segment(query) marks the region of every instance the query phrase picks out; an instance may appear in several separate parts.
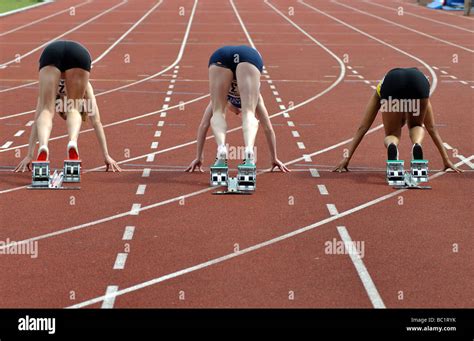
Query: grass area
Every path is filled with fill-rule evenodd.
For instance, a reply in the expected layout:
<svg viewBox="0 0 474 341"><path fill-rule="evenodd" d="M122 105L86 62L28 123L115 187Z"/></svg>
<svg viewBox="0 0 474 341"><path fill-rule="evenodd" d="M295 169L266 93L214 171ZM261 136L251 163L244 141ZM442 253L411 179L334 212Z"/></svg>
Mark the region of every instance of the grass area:
<svg viewBox="0 0 474 341"><path fill-rule="evenodd" d="M42 0L1 0L0 3L0 14L17 9L25 7L42 2L44 1Z"/></svg>

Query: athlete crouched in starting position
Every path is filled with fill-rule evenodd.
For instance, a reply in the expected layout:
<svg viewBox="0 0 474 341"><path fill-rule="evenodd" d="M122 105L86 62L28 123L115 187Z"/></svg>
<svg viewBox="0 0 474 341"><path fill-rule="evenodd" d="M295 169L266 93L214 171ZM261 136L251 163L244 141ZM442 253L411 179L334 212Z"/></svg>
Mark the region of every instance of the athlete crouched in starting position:
<svg viewBox="0 0 474 341"><path fill-rule="evenodd" d="M93 126L103 154L107 169L122 171L116 161L109 155L104 131L101 123L100 116L92 86L89 81L91 66L91 58L87 49L79 43L72 41L55 41L47 46L42 53L40 58L39 75L39 93L34 123L30 134L28 154L14 170L23 172L30 169L30 164L34 157L36 142L39 142L37 161L49 161L49 153L48 144L55 112L66 120L69 139L67 147L68 159L75 160L79 159L77 142L82 122L88 115ZM88 100L91 105L85 105ZM89 107L92 112L88 112Z"/></svg>
<svg viewBox="0 0 474 341"><path fill-rule="evenodd" d="M370 99L361 123L351 143L348 156L344 158L334 170L339 172L348 171L348 165L356 149L366 133L370 128L379 110L381 111L385 133L384 143L387 149L387 160L398 160L398 147L400 140L402 127L407 123L410 138L413 144L412 151L412 160L423 160L422 144L424 137L424 127L428 131L442 158L445 170L451 169L457 172L461 171L451 162L444 147L442 140L435 125L433 111L430 101L430 85L423 73L416 68L396 68L389 71L378 85L376 91Z"/></svg>
<svg viewBox="0 0 474 341"><path fill-rule="evenodd" d="M255 115L260 93L260 79L263 68L263 61L258 51L248 46L224 46L215 51L211 56L208 64L212 115L210 122L217 144L217 153L215 166L226 164L228 155L226 144L227 125L225 115L228 100L239 109L242 117L242 126L245 149L245 157L243 165L255 168L254 146L258 127L258 121Z"/></svg>

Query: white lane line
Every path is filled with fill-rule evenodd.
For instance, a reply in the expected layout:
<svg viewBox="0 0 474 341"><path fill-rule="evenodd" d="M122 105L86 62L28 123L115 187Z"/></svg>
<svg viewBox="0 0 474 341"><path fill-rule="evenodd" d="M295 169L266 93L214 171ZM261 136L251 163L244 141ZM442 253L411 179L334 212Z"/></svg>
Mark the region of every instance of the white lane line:
<svg viewBox="0 0 474 341"><path fill-rule="evenodd" d="M169 104L163 104L162 107L162 109L166 109L165 110L169 108Z"/></svg>
<svg viewBox="0 0 474 341"><path fill-rule="evenodd" d="M473 54L474 50L468 48L439 38L417 30L413 29L409 27L381 17L358 9L354 7L341 3L336 0L331 1L340 6L345 7L351 9L356 12L372 17L390 24L404 29L418 34L440 42L444 43L448 45L453 46L471 53Z"/></svg>
<svg viewBox="0 0 474 341"><path fill-rule="evenodd" d="M279 92L277 91L272 91L273 95L278 96L279 96Z"/></svg>
<svg viewBox="0 0 474 341"><path fill-rule="evenodd" d="M151 169L149 168L144 168L143 170L142 177L149 177L151 172Z"/></svg>
<svg viewBox="0 0 474 341"><path fill-rule="evenodd" d="M359 80L360 79L364 79L365 78L361 75L358 75Z"/></svg>
<svg viewBox="0 0 474 341"><path fill-rule="evenodd" d="M129 213L131 215L139 215L141 207L141 204L139 203L134 203L132 206L132 207Z"/></svg>
<svg viewBox="0 0 474 341"><path fill-rule="evenodd" d="M470 160L462 155L459 154L455 156L468 166L472 169L474 169L474 164L470 162Z"/></svg>
<svg viewBox="0 0 474 341"><path fill-rule="evenodd" d="M296 138L300 137L300 135L298 131L294 130L292 132L292 136Z"/></svg>
<svg viewBox="0 0 474 341"><path fill-rule="evenodd" d="M162 131L158 130L156 131L155 132L154 137L160 137L161 136L161 132Z"/></svg>
<svg viewBox="0 0 474 341"><path fill-rule="evenodd" d="M171 79L170 81L171 83L175 83L176 81L176 79Z"/></svg>
<svg viewBox="0 0 474 341"><path fill-rule="evenodd" d="M332 19L337 22L369 38L395 50L402 54L403 54L417 61L428 69L432 78L432 81L430 91L430 96L434 92L437 86L438 79L434 71L426 62L419 58L399 48L371 35L370 34L359 29L347 23L310 5L306 3L302 0L300 0L300 3L316 12L321 14Z"/></svg>
<svg viewBox="0 0 474 341"><path fill-rule="evenodd" d="M283 115L283 117L288 118L290 117L290 114L288 112L284 112Z"/></svg>
<svg viewBox="0 0 474 341"><path fill-rule="evenodd" d="M459 82L465 85L469 84L468 83L468 82L462 80Z"/></svg>
<svg viewBox="0 0 474 341"><path fill-rule="evenodd" d="M1 37L19 30L33 25L37 23L41 22L58 15L63 13L68 12L72 9L70 8L73 7L76 9L82 6L91 2L91 0L87 0L87 1L80 3L76 5L69 6L69 7L65 9L52 14L45 17L41 17L41 18L36 20L17 27L8 31L0 33L0 37Z"/></svg>
<svg viewBox="0 0 474 341"><path fill-rule="evenodd" d="M440 70L440 71L443 75L447 75L449 73L444 70Z"/></svg>
<svg viewBox="0 0 474 341"><path fill-rule="evenodd" d="M370 84L370 81L366 80L364 81L366 84Z"/></svg>
<svg viewBox="0 0 474 341"><path fill-rule="evenodd" d="M164 126L164 121L159 121L157 124L157 126L161 127Z"/></svg>
<svg viewBox="0 0 474 341"><path fill-rule="evenodd" d="M165 97L164 101L166 102L170 102L171 98L169 97Z"/></svg>
<svg viewBox="0 0 474 341"><path fill-rule="evenodd" d="M52 42L57 40L63 37L92 22L106 14L127 3L127 0L122 0L121 2L113 6L91 18L87 20L67 31L51 39L37 47L23 54L12 60L0 64L3 66L7 66L13 63L17 63L17 60L22 60L26 57L30 55L43 48ZM5 89L0 91L3 92L7 89Z"/></svg>
<svg viewBox="0 0 474 341"><path fill-rule="evenodd" d="M167 96L171 96L173 92L174 91L169 90L171 91L167 91L166 94Z"/></svg>
<svg viewBox="0 0 474 341"><path fill-rule="evenodd" d="M273 81L270 79L268 79L267 82L269 84L273 84Z"/></svg>
<svg viewBox="0 0 474 341"><path fill-rule="evenodd" d="M355 70L351 70L352 73L356 75L359 73Z"/></svg>
<svg viewBox="0 0 474 341"><path fill-rule="evenodd" d="M21 130L17 131L14 135L15 137L19 137L22 136L25 131L24 130Z"/></svg>
<svg viewBox="0 0 474 341"><path fill-rule="evenodd" d="M306 148L303 142L297 142L297 144L298 148L302 150L305 149L306 149Z"/></svg>
<svg viewBox="0 0 474 341"><path fill-rule="evenodd" d="M132 240L134 234L135 228L135 226L126 226L124 232L122 239L123 240Z"/></svg>
<svg viewBox="0 0 474 341"><path fill-rule="evenodd" d="M147 162L153 162L155 157L155 154L153 153L151 154L147 154L146 161Z"/></svg>
<svg viewBox="0 0 474 341"><path fill-rule="evenodd" d="M318 169L312 168L309 169L310 172L312 177L320 177L319 172L316 170Z"/></svg>
<svg viewBox="0 0 474 341"><path fill-rule="evenodd" d="M170 84L168 87L168 89L174 89L174 84Z"/></svg>
<svg viewBox="0 0 474 341"><path fill-rule="evenodd" d="M408 191L408 189L400 189L357 206L342 212L334 216L332 216L295 230L288 233L246 248L217 258L212 259L207 261L160 277L125 288L117 292L114 296L120 296L143 289L168 280L218 264L231 259L263 248L277 243L314 229L375 205ZM82 308L103 301L107 296L101 296L67 307L68 308ZM434 179L447 173L444 172L438 172L430 177L430 180ZM8 244L4 246L0 246L0 249L8 247L13 244ZM464 163L461 161L455 165L459 166ZM467 159L474 159L474 155ZM210 190L206 189L201 192ZM22 241L26 243L30 241Z"/></svg>
<svg viewBox="0 0 474 341"><path fill-rule="evenodd" d="M451 147L448 143L444 142L443 143L444 147L449 150L452 150L453 149L452 146Z"/></svg>
<svg viewBox="0 0 474 341"><path fill-rule="evenodd" d="M128 253L118 253L115 261L113 269L116 270L122 270L125 268L125 264L127 259Z"/></svg>
<svg viewBox="0 0 474 341"><path fill-rule="evenodd" d="M136 195L144 195L147 185L145 184L139 184L137 188Z"/></svg>
<svg viewBox="0 0 474 341"><path fill-rule="evenodd" d="M329 194L325 185L321 184L322 185L317 185L319 191L321 195L329 195Z"/></svg>
<svg viewBox="0 0 474 341"><path fill-rule="evenodd" d="M160 115L161 119L162 118L167 116L167 112L162 112Z"/></svg>
<svg viewBox="0 0 474 341"><path fill-rule="evenodd" d="M454 25L440 21L433 19L426 17L428 16L423 16L415 14L410 12L404 11L404 15L408 15L420 18L429 21L433 22L447 26L457 29L469 32L474 33L474 30L470 30L466 28ZM398 11L398 9L391 7L385 6L381 4L370 1L364 0L364 2L373 5L389 9L396 11Z"/></svg>
<svg viewBox="0 0 474 341"><path fill-rule="evenodd" d="M13 141L8 141L1 146L0 145L0 149L9 148L13 143Z"/></svg>
<svg viewBox="0 0 474 341"><path fill-rule="evenodd" d="M112 309L114 305L116 297L116 294L118 290L118 286L114 285L109 285L106 290L105 296L104 297L103 302L101 306L102 309Z"/></svg>
<svg viewBox="0 0 474 341"><path fill-rule="evenodd" d="M286 110L286 109L285 105L279 105L280 110Z"/></svg>
<svg viewBox="0 0 474 341"><path fill-rule="evenodd" d="M179 69L180 67L181 66L177 65L176 64L175 69Z"/></svg>
<svg viewBox="0 0 474 341"><path fill-rule="evenodd" d="M294 127L295 125L293 121L287 121L287 125L291 127Z"/></svg>
<svg viewBox="0 0 474 341"><path fill-rule="evenodd" d="M27 126L31 126L35 123L34 122L33 120L29 121L24 125Z"/></svg>
<svg viewBox="0 0 474 341"><path fill-rule="evenodd" d="M270 89L275 90L276 89L275 85L271 84L270 86L269 84Z"/></svg>
<svg viewBox="0 0 474 341"><path fill-rule="evenodd" d="M312 159L310 155L304 154L303 156L303 160L306 162L312 162Z"/></svg>
<svg viewBox="0 0 474 341"><path fill-rule="evenodd" d="M333 204L326 204L326 206L331 216L335 216L339 214L337 209L335 205Z"/></svg>
<svg viewBox="0 0 474 341"><path fill-rule="evenodd" d="M281 103L282 101L282 99L278 97L276 97L276 101L277 103Z"/></svg>
<svg viewBox="0 0 474 341"><path fill-rule="evenodd" d="M157 149L159 144L159 143L158 141L154 141L153 143L152 141L150 148L153 149Z"/></svg>
<svg viewBox="0 0 474 341"><path fill-rule="evenodd" d="M173 73L172 78L177 78L178 77L175 73L174 75Z"/></svg>
<svg viewBox="0 0 474 341"><path fill-rule="evenodd" d="M104 57L116 46L131 32L144 20L159 6L161 5L163 1L161 0L160 0L137 21L118 39L106 50L98 57L93 61L93 65L94 64L98 62Z"/></svg>
<svg viewBox="0 0 474 341"><path fill-rule="evenodd" d="M352 66L349 66L348 64L347 69L352 70Z"/></svg>
<svg viewBox="0 0 474 341"><path fill-rule="evenodd" d="M378 309L386 308L382 299L365 265L360 256L357 252L353 252L356 248L354 243L351 238L347 230L344 226L337 226L338 232L345 246L350 252L348 252L351 259L362 282L372 304L374 308L380 308Z"/></svg>
<svg viewBox="0 0 474 341"><path fill-rule="evenodd" d="M450 75L449 77L455 80L457 79L457 77L453 75Z"/></svg>

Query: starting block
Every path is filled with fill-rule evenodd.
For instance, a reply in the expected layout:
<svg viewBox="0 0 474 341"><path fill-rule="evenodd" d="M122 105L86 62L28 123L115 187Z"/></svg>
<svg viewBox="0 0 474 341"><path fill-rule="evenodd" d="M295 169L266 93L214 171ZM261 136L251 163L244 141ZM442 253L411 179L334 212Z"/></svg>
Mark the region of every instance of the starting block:
<svg viewBox="0 0 474 341"><path fill-rule="evenodd" d="M238 171L237 175L238 185L238 190L243 191L255 191L256 187L256 167L254 163L250 161L246 161L242 164L238 165Z"/></svg>
<svg viewBox="0 0 474 341"><path fill-rule="evenodd" d="M431 186L420 186L420 182L428 182L428 160L411 160L411 170L405 172L403 168L404 162L403 160L387 160L387 180L389 185L396 189L431 189Z"/></svg>
<svg viewBox="0 0 474 341"><path fill-rule="evenodd" d="M404 169L404 161L402 160L387 160L387 166L386 175L387 181L390 186L400 186L405 184Z"/></svg>
<svg viewBox="0 0 474 341"><path fill-rule="evenodd" d="M428 182L428 161L426 160L412 160L411 163L411 177L420 183L421 182Z"/></svg>
<svg viewBox="0 0 474 341"><path fill-rule="evenodd" d="M50 165L49 161L33 161L32 164L33 171L32 172L32 182L31 187L48 187L49 183L50 175Z"/></svg>
<svg viewBox="0 0 474 341"><path fill-rule="evenodd" d="M81 161L79 160L65 160L63 170L64 178L63 182L66 183L76 183L80 182L80 177Z"/></svg>
<svg viewBox="0 0 474 341"><path fill-rule="evenodd" d="M218 195L229 194L240 194L249 195L253 192L249 191L242 191L238 189L238 181L236 177L232 177L228 178L227 186L228 186L226 191L217 191L212 193Z"/></svg>
<svg viewBox="0 0 474 341"><path fill-rule="evenodd" d="M212 167L211 165L210 174L210 186L226 186L228 181L228 170L227 161L225 160L218 159Z"/></svg>

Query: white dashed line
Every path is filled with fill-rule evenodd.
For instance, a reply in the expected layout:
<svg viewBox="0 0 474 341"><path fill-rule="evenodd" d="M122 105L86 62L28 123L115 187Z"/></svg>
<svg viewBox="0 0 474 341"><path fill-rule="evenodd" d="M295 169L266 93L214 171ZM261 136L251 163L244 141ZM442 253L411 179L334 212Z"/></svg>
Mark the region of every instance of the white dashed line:
<svg viewBox="0 0 474 341"><path fill-rule="evenodd" d="M331 215L333 216L338 214L338 211L335 205L333 204L326 204L328 210L330 214Z"/></svg>
<svg viewBox="0 0 474 341"><path fill-rule="evenodd" d="M452 79L457 79L457 77L452 75L448 76Z"/></svg>
<svg viewBox="0 0 474 341"><path fill-rule="evenodd" d="M175 79L171 79L170 81L171 83L175 83L177 81Z"/></svg>
<svg viewBox="0 0 474 341"><path fill-rule="evenodd" d="M300 135L298 131L293 130L292 132L292 136L296 138L299 137L300 137Z"/></svg>
<svg viewBox="0 0 474 341"><path fill-rule="evenodd" d="M288 118L290 117L290 114L288 112L284 112L283 115L283 117Z"/></svg>
<svg viewBox="0 0 474 341"><path fill-rule="evenodd" d="M115 261L113 269L116 270L123 270L125 266L126 261L128 254L129 253L118 253Z"/></svg>
<svg viewBox="0 0 474 341"><path fill-rule="evenodd" d="M161 132L162 131L158 130L156 131L155 132L154 137L160 137L161 136Z"/></svg>
<svg viewBox="0 0 474 341"><path fill-rule="evenodd" d="M113 308L116 297L116 296L107 297L107 295L113 295L118 291L118 286L112 285L111 285L107 287L105 295L106 295L106 296L103 301L101 307L103 309L111 309Z"/></svg>
<svg viewBox="0 0 474 341"><path fill-rule="evenodd" d="M173 91L169 90L171 91L167 91L166 94L168 96L172 95Z"/></svg>
<svg viewBox="0 0 474 341"><path fill-rule="evenodd" d="M443 75L447 75L449 73L444 70L440 70L440 71Z"/></svg>
<svg viewBox="0 0 474 341"><path fill-rule="evenodd" d="M282 99L278 97L277 96L276 101L277 103L281 103L282 101Z"/></svg>
<svg viewBox="0 0 474 341"><path fill-rule="evenodd" d="M273 84L273 81L269 79L270 80L267 80L268 85L269 84Z"/></svg>
<svg viewBox="0 0 474 341"><path fill-rule="evenodd" d="M142 177L149 177L151 172L151 169L150 168L146 168L143 170Z"/></svg>
<svg viewBox="0 0 474 341"><path fill-rule="evenodd" d="M138 185L137 192L136 190L136 195L144 195L147 185L145 184L142 184Z"/></svg>
<svg viewBox="0 0 474 341"><path fill-rule="evenodd" d="M347 68L347 69L352 70L352 67L348 65Z"/></svg>
<svg viewBox="0 0 474 341"><path fill-rule="evenodd" d="M167 112L162 112L161 114L160 112L160 117L166 117L167 116Z"/></svg>
<svg viewBox="0 0 474 341"><path fill-rule="evenodd" d="M25 126L32 126L34 122L35 121L28 121Z"/></svg>
<svg viewBox="0 0 474 341"><path fill-rule="evenodd" d="M318 169L312 168L309 169L310 172L312 177L320 177L319 172L316 170Z"/></svg>
<svg viewBox="0 0 474 341"><path fill-rule="evenodd" d="M168 89L174 89L174 84L170 84L168 87Z"/></svg>
<svg viewBox="0 0 474 341"><path fill-rule="evenodd" d="M370 81L366 80L364 81L366 84L370 84Z"/></svg>
<svg viewBox="0 0 474 341"><path fill-rule="evenodd" d="M162 127L163 125L164 127L164 121L159 121L157 125L158 126Z"/></svg>
<svg viewBox="0 0 474 341"><path fill-rule="evenodd" d="M375 285L367 269L364 264L360 255L356 252L348 252L351 259L361 280L374 308L386 308L381 297L377 290ZM348 233L347 229L343 226L337 226L337 229L341 238L344 243L346 249L350 251L357 250L354 243Z"/></svg>
<svg viewBox="0 0 474 341"><path fill-rule="evenodd" d="M372 89L376 90L376 86L372 85L371 86Z"/></svg>
<svg viewBox="0 0 474 341"><path fill-rule="evenodd" d="M278 91L273 91L273 93L272 91L273 95L278 96L279 96L279 95Z"/></svg>
<svg viewBox="0 0 474 341"><path fill-rule="evenodd" d="M325 185L317 185L319 191L321 195L327 195L329 194Z"/></svg>
<svg viewBox="0 0 474 341"><path fill-rule="evenodd" d="M0 148L9 148L13 143L13 141L7 141L7 142L3 144L5 145L0 146Z"/></svg>
<svg viewBox="0 0 474 341"><path fill-rule="evenodd" d="M452 150L453 149L452 146L451 147L448 143L444 142L443 143L444 147L449 150Z"/></svg>
<svg viewBox="0 0 474 341"><path fill-rule="evenodd" d="M462 80L459 82L465 85L469 84L465 81Z"/></svg>
<svg viewBox="0 0 474 341"><path fill-rule="evenodd" d="M25 131L24 130L20 130L14 134L15 137L19 137L22 136Z"/></svg>
<svg viewBox="0 0 474 341"><path fill-rule="evenodd" d="M123 240L132 240L135 229L135 226L126 226L122 239Z"/></svg>
<svg viewBox="0 0 474 341"><path fill-rule="evenodd" d="M293 127L295 126L293 121L287 121L288 126Z"/></svg>
<svg viewBox="0 0 474 341"><path fill-rule="evenodd" d="M364 77L360 75L358 75L359 80L360 79L364 79Z"/></svg>
<svg viewBox="0 0 474 341"><path fill-rule="evenodd" d="M139 215L140 210L141 206L142 205L138 203L134 203L132 206L130 213L130 215Z"/></svg>
<svg viewBox="0 0 474 341"><path fill-rule="evenodd" d="M163 100L166 102L170 102L171 98L169 97L167 97Z"/></svg>
<svg viewBox="0 0 474 341"><path fill-rule="evenodd" d="M158 141L154 141L154 143L153 141L150 147L152 149L157 149L159 144L159 143Z"/></svg>
<svg viewBox="0 0 474 341"><path fill-rule="evenodd" d="M147 154L146 162L153 162L155 157L155 154L149 154L148 156Z"/></svg>
<svg viewBox="0 0 474 341"><path fill-rule="evenodd" d="M306 154L304 155L303 156L303 160L306 162L312 162L312 159L310 155Z"/></svg>
<svg viewBox="0 0 474 341"><path fill-rule="evenodd" d="M271 84L273 85L270 85L270 89L275 90L276 89L275 85Z"/></svg>
<svg viewBox="0 0 474 341"><path fill-rule="evenodd" d="M297 145L299 149L306 149L306 148L303 142L297 142Z"/></svg>
<svg viewBox="0 0 474 341"><path fill-rule="evenodd" d="M355 70L351 70L351 71L353 74L357 74L359 73Z"/></svg>

